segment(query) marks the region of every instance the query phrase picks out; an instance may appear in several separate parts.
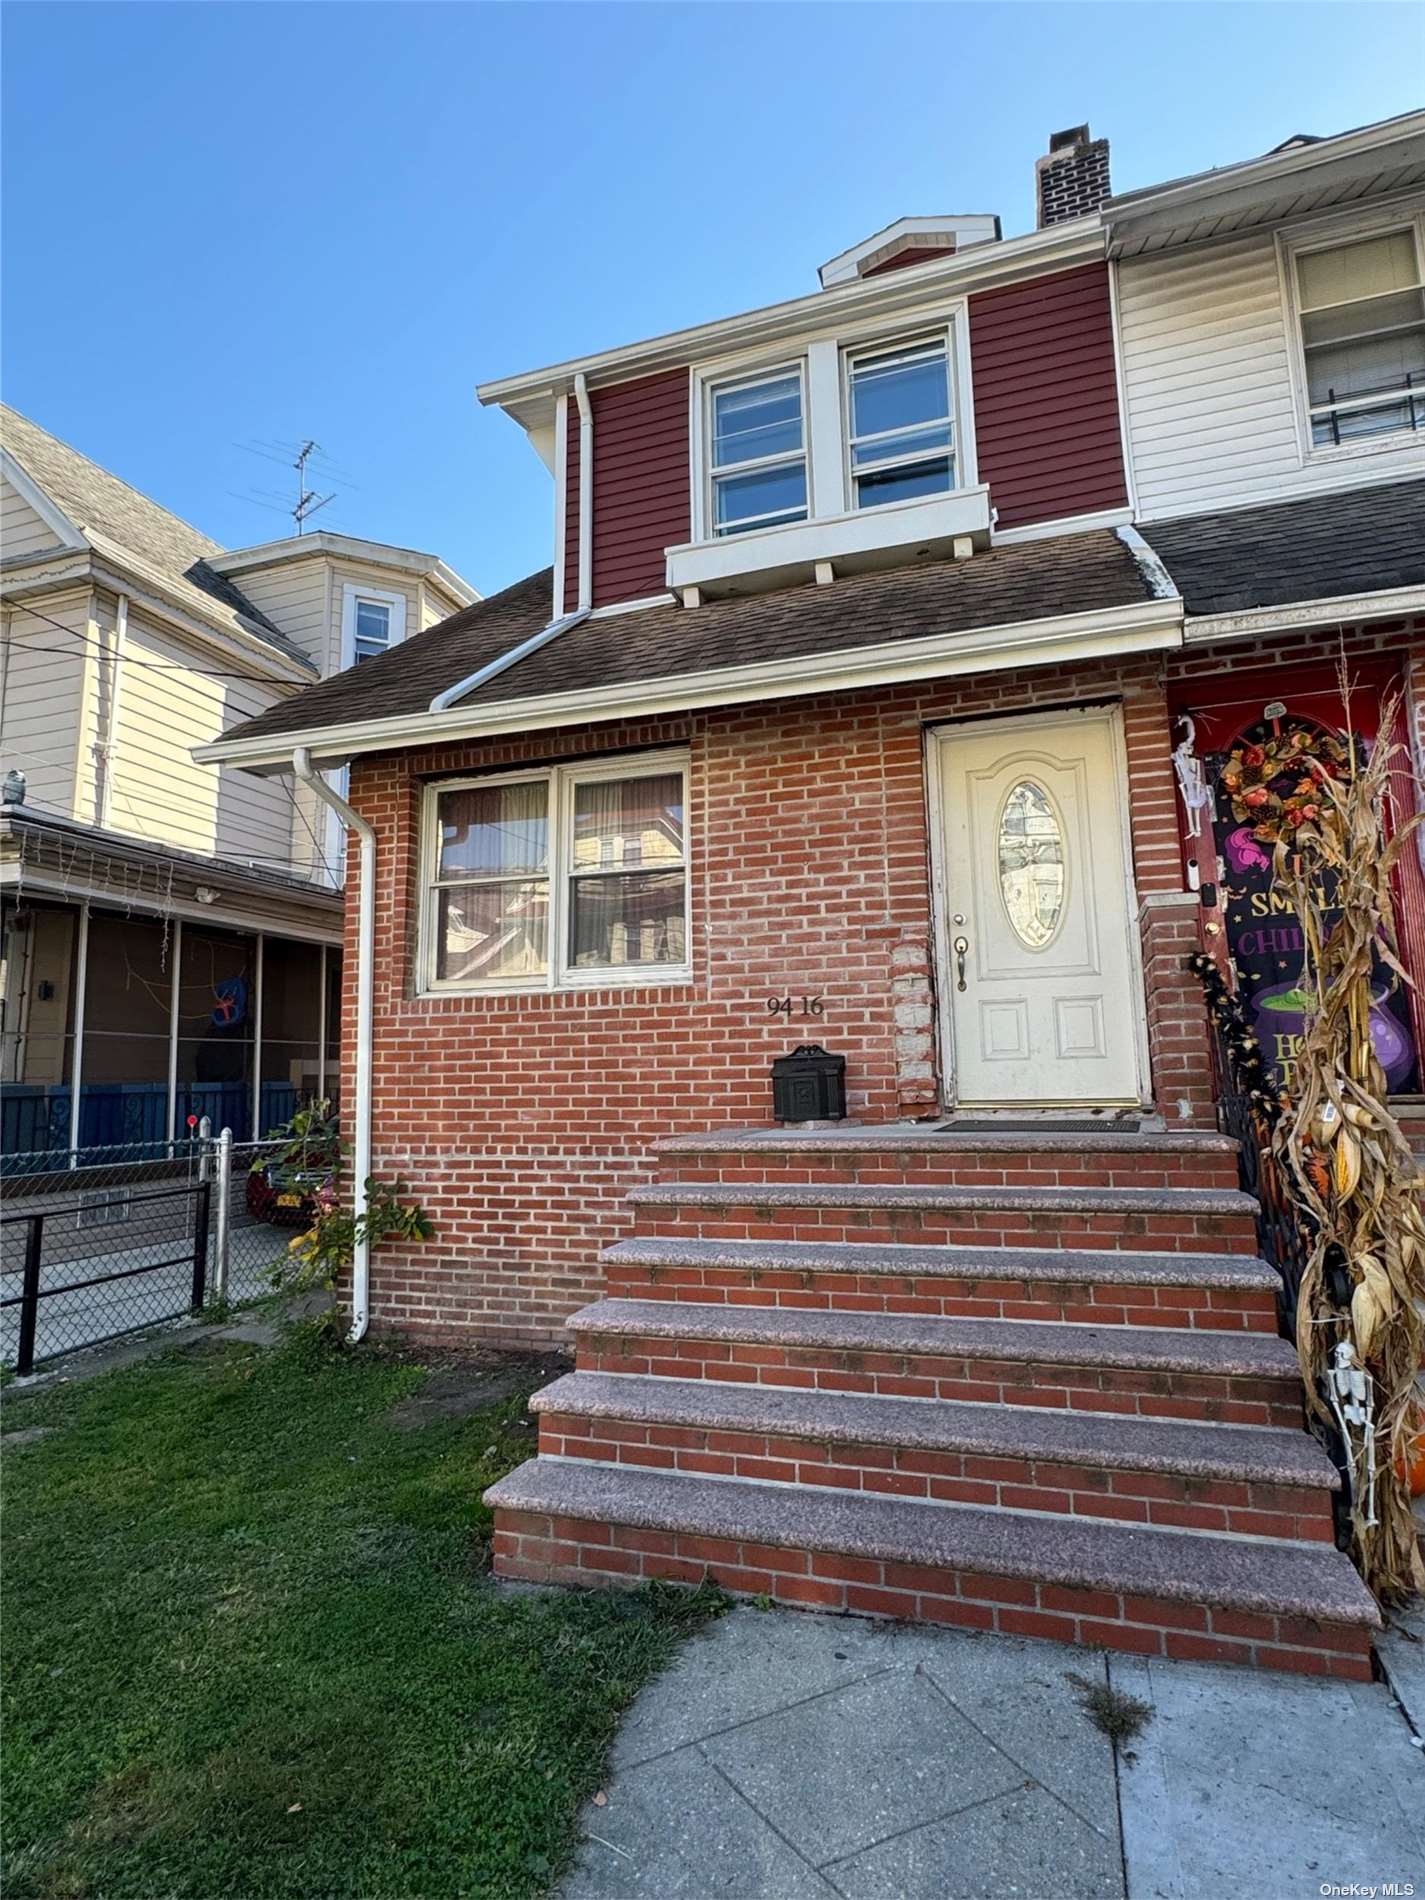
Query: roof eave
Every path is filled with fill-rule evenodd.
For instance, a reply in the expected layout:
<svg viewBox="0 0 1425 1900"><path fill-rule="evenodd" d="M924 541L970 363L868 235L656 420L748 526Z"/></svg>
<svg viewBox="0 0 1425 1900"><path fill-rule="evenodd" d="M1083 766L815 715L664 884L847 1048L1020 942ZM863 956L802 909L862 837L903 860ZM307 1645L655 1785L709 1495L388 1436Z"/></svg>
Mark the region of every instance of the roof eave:
<svg viewBox="0 0 1425 1900"><path fill-rule="evenodd" d="M845 310L871 315L925 302L936 292L964 293L1103 253L1101 217L1095 213L1016 238L970 247L911 273L894 272L821 289L795 299L477 385L476 395L482 404L508 407L564 392L580 373L591 383L621 381L665 367L677 367L759 342L826 326Z"/></svg>
<svg viewBox="0 0 1425 1900"><path fill-rule="evenodd" d="M227 577L301 559L326 557L352 559L432 579L463 606L474 604L482 595L436 554L319 530L307 536L285 538L208 557L208 566Z"/></svg>
<svg viewBox="0 0 1425 1900"><path fill-rule="evenodd" d="M0 600L19 608L30 597L38 598L86 584L96 584L128 597L142 608L166 620L223 657L231 657L234 647L260 661L271 670L274 684L310 685L320 678L318 667L294 651L290 653L273 643L269 634L234 608L231 618L201 613L194 602L180 599L163 585L162 577L142 566L129 564L118 547L106 541L100 547L88 542L79 547L49 550L42 559L0 568Z"/></svg>
<svg viewBox="0 0 1425 1900"><path fill-rule="evenodd" d="M1111 197L1101 209L1109 257L1132 256L1134 241L1167 233L1189 219L1238 213L1258 202L1268 213L1282 186L1301 174L1333 168L1374 166L1390 147L1425 142L1425 114L1422 110L1355 131L1162 184Z"/></svg>
<svg viewBox="0 0 1425 1900"><path fill-rule="evenodd" d="M589 724L720 705L858 689L1025 664L1051 664L1094 655L1178 646L1182 640L1182 601L1175 597L1146 599L1118 607L1031 621L999 623L864 648L822 651L730 668L617 683L607 687L508 700L481 707L462 705L440 714L421 711L382 719L340 723L247 739L238 736L193 749L197 761L225 763L261 774L288 769L295 748L308 747L315 761L327 767L367 752L409 749L522 731Z"/></svg>

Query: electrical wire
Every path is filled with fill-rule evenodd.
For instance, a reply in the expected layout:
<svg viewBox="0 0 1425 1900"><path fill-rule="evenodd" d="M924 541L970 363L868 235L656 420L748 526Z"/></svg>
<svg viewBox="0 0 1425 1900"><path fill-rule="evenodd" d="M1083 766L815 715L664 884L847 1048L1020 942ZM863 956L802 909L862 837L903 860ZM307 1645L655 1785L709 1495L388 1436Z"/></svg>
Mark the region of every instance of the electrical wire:
<svg viewBox="0 0 1425 1900"><path fill-rule="evenodd" d="M283 684L268 675L236 670L215 669L160 661L145 661L126 654L122 658L129 665L157 671L166 671L186 676L195 675L217 679L239 681L267 686ZM64 623L28 604L15 603L15 611L41 621L107 656L114 650L85 633ZM23 648L27 652L65 653L65 649L38 646L26 641Z"/></svg>
<svg viewBox="0 0 1425 1900"><path fill-rule="evenodd" d="M116 653L115 649L31 606L25 605L19 610L32 617L40 620L119 664L172 674L182 679L196 674L201 677L271 686L278 684L268 676L139 659L128 653ZM308 817L285 778L278 776L276 781L301 821L314 850L316 860L329 877L336 881L336 871ZM70 650L47 646L39 646L27 641L22 647L25 652L40 652L66 657Z"/></svg>

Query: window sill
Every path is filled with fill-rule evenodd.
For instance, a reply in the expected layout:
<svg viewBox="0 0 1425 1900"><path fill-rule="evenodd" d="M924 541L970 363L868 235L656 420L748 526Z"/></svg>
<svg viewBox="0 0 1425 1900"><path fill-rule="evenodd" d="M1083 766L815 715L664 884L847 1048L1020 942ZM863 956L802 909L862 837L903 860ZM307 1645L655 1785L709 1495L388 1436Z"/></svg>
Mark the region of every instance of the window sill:
<svg viewBox="0 0 1425 1900"><path fill-rule="evenodd" d="M1345 461L1354 461L1386 455L1399 455L1412 449L1425 454L1425 430L1403 430L1357 443L1348 442L1331 446L1313 446L1304 453L1303 466L1328 466Z"/></svg>
<svg viewBox="0 0 1425 1900"><path fill-rule="evenodd" d="M940 495L673 547L666 550L666 578L671 590L695 587L710 597L760 592L812 579L818 563L830 563L836 572L850 573L900 565L920 555L950 555L957 540L969 539L975 549L989 546L991 521L988 486L979 484Z"/></svg>
<svg viewBox="0 0 1425 1900"><path fill-rule="evenodd" d="M566 978L557 984L539 983L517 983L497 985L468 985L444 984L427 986L415 992L417 1001L483 998L555 998L586 995L609 990L631 990L688 986L694 981L690 965L664 968L632 970L607 969L592 973L586 978Z"/></svg>

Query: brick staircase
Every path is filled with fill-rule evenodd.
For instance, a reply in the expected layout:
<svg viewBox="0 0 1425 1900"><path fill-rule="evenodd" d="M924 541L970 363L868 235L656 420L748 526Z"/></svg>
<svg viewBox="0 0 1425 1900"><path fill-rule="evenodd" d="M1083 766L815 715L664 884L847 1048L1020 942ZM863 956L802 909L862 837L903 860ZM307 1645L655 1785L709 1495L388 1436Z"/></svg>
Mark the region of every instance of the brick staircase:
<svg viewBox="0 0 1425 1900"><path fill-rule="evenodd" d="M1191 1659L1237 1661L1365 1680L1378 1613L1348 1560L1333 1547L1333 1466L1305 1430L1295 1350L1277 1334L1274 1271L1256 1256L1252 1202L1237 1189L1235 1143L1204 1134L987 1134L842 1129L811 1133L751 1131L664 1142L659 1182L633 1192L637 1234L604 1254L608 1296L573 1317L578 1369L536 1395L540 1454L491 1488L498 1574L578 1584L714 1577L726 1588L807 1606L910 1618Z"/></svg>

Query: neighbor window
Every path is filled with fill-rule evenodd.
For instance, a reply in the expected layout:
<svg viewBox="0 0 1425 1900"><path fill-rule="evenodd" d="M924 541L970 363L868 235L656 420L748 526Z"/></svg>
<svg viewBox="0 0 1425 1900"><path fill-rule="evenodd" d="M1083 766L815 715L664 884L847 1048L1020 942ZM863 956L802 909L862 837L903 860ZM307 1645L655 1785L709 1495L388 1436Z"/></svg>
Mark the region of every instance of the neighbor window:
<svg viewBox="0 0 1425 1900"><path fill-rule="evenodd" d="M801 521L808 516L808 491L802 373L797 367L713 387L710 393L710 442L711 512L713 533L719 536Z"/></svg>
<svg viewBox="0 0 1425 1900"><path fill-rule="evenodd" d="M432 787L428 819L430 863L428 887L429 980L434 987L552 987L563 983L630 979L684 972L688 964L686 766L679 756L644 761L557 768L534 775Z"/></svg>
<svg viewBox="0 0 1425 1900"><path fill-rule="evenodd" d="M948 349L944 338L897 348L858 353L847 358L847 396L850 469L855 507L863 508L948 492L955 484L955 463Z"/></svg>
<svg viewBox="0 0 1425 1900"><path fill-rule="evenodd" d="M354 650L356 662L374 657L388 649L391 639L391 610L387 604L358 598L355 611Z"/></svg>
<svg viewBox="0 0 1425 1900"><path fill-rule="evenodd" d="M1425 427L1425 293L1415 232L1408 228L1323 249L1297 252L1295 263L1310 435L1313 447L1331 447Z"/></svg>

